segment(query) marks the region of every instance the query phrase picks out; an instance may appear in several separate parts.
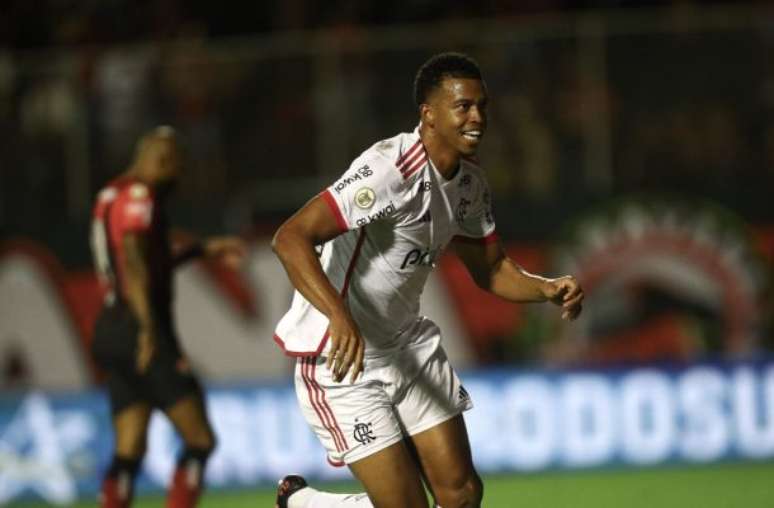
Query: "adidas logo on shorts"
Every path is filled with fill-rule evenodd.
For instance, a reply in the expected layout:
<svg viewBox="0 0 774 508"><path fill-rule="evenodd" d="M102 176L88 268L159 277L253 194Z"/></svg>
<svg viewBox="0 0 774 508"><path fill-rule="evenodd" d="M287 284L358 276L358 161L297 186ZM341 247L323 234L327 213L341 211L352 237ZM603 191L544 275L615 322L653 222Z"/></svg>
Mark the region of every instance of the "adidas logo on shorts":
<svg viewBox="0 0 774 508"><path fill-rule="evenodd" d="M458 399L460 403L470 400L470 398L469 394L462 384L460 387L458 393Z"/></svg>

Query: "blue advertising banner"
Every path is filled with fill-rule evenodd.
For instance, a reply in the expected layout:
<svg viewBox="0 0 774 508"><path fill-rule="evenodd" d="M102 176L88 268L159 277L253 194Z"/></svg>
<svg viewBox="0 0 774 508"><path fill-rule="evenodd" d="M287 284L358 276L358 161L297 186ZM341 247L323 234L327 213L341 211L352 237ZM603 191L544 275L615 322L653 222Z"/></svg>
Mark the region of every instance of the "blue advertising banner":
<svg viewBox="0 0 774 508"><path fill-rule="evenodd" d="M639 368L616 371L529 371L507 370L472 372L462 376L476 407L466 415L475 460L481 473L608 467L655 466L678 463L709 463L724 460L761 460L774 458L774 362L705 364L676 368ZM107 401L102 393L50 394L36 392L0 396L0 504L19 498L42 498L54 504L66 504L80 497L95 497L101 472L110 460L111 429ZM312 479L336 479L349 477L346 468L333 468L327 463L323 449L302 419L292 386L241 385L209 388L208 405L218 437L218 447L209 464L207 476L210 488L240 488L273 482L289 472L298 472ZM152 419L148 449L138 487L141 492L161 489L169 482L179 444L170 425L158 414Z"/></svg>

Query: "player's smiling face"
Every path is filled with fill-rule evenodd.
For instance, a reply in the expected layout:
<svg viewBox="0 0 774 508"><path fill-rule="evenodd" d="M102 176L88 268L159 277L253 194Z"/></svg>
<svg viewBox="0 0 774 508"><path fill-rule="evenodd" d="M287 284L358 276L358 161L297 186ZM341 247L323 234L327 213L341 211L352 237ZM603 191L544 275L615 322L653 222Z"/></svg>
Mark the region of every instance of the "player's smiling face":
<svg viewBox="0 0 774 508"><path fill-rule="evenodd" d="M432 110L432 121L434 129L445 145L462 155L474 155L485 132L487 123L487 96L485 84L478 79L460 78L446 78L441 82L441 86L432 93L428 101L429 105Z"/></svg>

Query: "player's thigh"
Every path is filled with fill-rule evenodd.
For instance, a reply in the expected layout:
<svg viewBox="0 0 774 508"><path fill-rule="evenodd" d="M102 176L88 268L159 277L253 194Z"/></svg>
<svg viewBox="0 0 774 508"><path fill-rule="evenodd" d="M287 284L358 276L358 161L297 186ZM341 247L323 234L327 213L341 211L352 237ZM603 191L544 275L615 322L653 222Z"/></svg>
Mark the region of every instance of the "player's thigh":
<svg viewBox="0 0 774 508"><path fill-rule="evenodd" d="M349 466L355 477L363 484L374 507L379 508L426 508L428 505L418 466L409 450L403 441L399 441L371 455L350 464Z"/></svg>
<svg viewBox="0 0 774 508"><path fill-rule="evenodd" d="M127 458L139 458L144 454L146 446L147 427L152 409L152 404L144 395L140 378L133 371L132 366L116 364L113 368L107 371L106 386L110 405L115 438L115 450L118 455Z"/></svg>
<svg viewBox="0 0 774 508"><path fill-rule="evenodd" d="M410 437L415 449L422 471L437 502L442 506L478 506L482 495L483 487L473 465L468 436L463 418L461 414Z"/></svg>
<svg viewBox="0 0 774 508"><path fill-rule="evenodd" d="M428 360L419 374L411 383L401 401L396 405L396 409L409 435L428 485L441 506L476 506L476 499L480 498L481 488L480 481L474 469L467 434L461 412L473 407L470 397L448 360L442 348L438 348Z"/></svg>
<svg viewBox="0 0 774 508"><path fill-rule="evenodd" d="M143 456L146 448L148 423L152 410L152 406L146 402L136 402L124 407L113 415L112 421L114 430L115 448L116 455L126 458L140 459Z"/></svg>
<svg viewBox="0 0 774 508"><path fill-rule="evenodd" d="M203 394L199 391L189 393L163 410L181 437L186 446L203 449L212 449L215 445L215 437L207 415Z"/></svg>
<svg viewBox="0 0 774 508"><path fill-rule="evenodd" d="M191 370L186 361L178 355L161 350L151 363L144 380L146 389L151 395L156 406L162 409L174 426L187 446L205 449L214 447L214 434L208 419L202 386Z"/></svg>

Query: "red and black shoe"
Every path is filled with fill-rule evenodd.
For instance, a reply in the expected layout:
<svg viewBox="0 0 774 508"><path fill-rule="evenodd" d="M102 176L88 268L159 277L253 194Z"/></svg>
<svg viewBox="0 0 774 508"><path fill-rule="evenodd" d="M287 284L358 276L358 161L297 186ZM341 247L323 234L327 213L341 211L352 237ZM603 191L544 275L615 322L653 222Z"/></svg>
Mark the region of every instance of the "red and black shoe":
<svg viewBox="0 0 774 508"><path fill-rule="evenodd" d="M281 479L278 483L277 495L275 508L287 508L288 498L294 493L308 486L308 485L304 478L298 475L288 475Z"/></svg>

